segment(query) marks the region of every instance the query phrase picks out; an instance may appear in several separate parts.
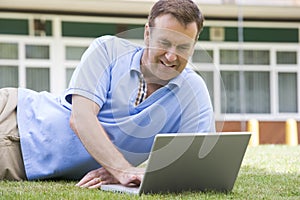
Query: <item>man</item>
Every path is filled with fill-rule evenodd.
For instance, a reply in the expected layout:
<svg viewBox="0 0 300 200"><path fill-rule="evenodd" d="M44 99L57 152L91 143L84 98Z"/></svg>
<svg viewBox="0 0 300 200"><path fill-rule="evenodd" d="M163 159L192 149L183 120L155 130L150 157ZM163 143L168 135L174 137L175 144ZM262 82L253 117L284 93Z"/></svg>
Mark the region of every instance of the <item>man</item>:
<svg viewBox="0 0 300 200"><path fill-rule="evenodd" d="M215 131L212 105L204 82L196 73L186 67L189 58L192 54L203 25L203 18L197 6L191 0L160 0L153 7L149 16L149 21L145 26L144 37L145 49L126 40L111 36L105 36L95 39L83 56L72 77L69 87L63 96L57 97L45 92L38 93L25 89L2 89L0 96L5 97L0 102L0 109L9 115L10 121L15 121L14 103L8 103L18 95L17 110L17 119L18 128L13 124L11 129L16 129L13 135L0 131L1 137L8 139L15 144L14 149L0 146L6 152L14 152L13 159L12 155L3 158L11 162L0 161L1 173L1 179L27 180L46 179L82 179L76 185L81 187L96 188L102 184L119 183L126 185L132 183L139 184L143 177L143 169L135 167L147 159L155 135L159 133L210 132ZM5 124L8 117L4 117L0 124ZM20 135L20 146L17 142Z"/></svg>

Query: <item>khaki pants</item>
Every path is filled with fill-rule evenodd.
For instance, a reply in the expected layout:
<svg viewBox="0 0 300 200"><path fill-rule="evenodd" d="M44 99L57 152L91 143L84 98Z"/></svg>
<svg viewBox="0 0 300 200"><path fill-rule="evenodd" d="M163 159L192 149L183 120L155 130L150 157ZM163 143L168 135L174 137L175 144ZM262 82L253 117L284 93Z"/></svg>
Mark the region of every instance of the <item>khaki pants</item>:
<svg viewBox="0 0 300 200"><path fill-rule="evenodd" d="M17 124L16 110L17 108L17 88L2 88L0 91L0 180L26 180L26 177L24 167L23 160L20 147L20 139Z"/></svg>

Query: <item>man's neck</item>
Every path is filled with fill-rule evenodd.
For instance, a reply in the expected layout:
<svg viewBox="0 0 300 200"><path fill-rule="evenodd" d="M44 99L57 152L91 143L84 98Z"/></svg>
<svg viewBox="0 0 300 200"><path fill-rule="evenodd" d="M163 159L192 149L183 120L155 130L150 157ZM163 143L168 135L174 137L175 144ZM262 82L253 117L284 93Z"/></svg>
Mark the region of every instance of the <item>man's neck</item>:
<svg viewBox="0 0 300 200"><path fill-rule="evenodd" d="M166 85L169 81L162 80L152 74L150 70L146 67L147 63L142 61L143 59L141 61L141 65L140 69L144 79L147 85L147 97L151 95L154 92L160 88Z"/></svg>

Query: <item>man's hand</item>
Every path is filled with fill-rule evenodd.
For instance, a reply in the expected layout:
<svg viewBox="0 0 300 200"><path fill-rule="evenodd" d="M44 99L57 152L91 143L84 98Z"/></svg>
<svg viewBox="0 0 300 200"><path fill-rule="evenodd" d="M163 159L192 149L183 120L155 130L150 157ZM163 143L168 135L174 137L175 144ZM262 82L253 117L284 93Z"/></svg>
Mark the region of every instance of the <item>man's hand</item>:
<svg viewBox="0 0 300 200"><path fill-rule="evenodd" d="M91 171L84 176L76 185L77 186L85 188L98 188L103 184L110 184L119 183L119 181L112 176L107 170L102 167L103 168L101 168Z"/></svg>
<svg viewBox="0 0 300 200"><path fill-rule="evenodd" d="M80 187L93 189L94 188L99 188L101 185L106 184L115 184L120 183L124 185L128 185L133 184L139 186L143 178L144 172L144 168L137 168L133 167L129 169L125 170L120 173L119 174L119 180L116 178L104 168L103 167L98 169L91 171L82 178L76 185L76 186Z"/></svg>

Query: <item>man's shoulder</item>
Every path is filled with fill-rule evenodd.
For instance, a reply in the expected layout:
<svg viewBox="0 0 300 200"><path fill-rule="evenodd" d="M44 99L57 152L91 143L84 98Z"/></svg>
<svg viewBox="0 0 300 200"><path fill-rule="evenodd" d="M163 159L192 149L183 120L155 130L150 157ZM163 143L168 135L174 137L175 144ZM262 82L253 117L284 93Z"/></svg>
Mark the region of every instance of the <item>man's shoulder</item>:
<svg viewBox="0 0 300 200"><path fill-rule="evenodd" d="M114 60L117 56L119 58L124 55L131 55L138 51L142 49L143 47L126 39L117 37L117 36L106 35L97 38L93 41L91 50L92 49L101 49L102 52L106 52L106 54L109 58Z"/></svg>
<svg viewBox="0 0 300 200"><path fill-rule="evenodd" d="M96 38L94 42L104 45L108 46L112 46L116 47L117 46L129 48L138 48L142 47L138 44L134 43L131 41L127 39L126 39L111 35L106 35Z"/></svg>
<svg viewBox="0 0 300 200"><path fill-rule="evenodd" d="M186 81L183 82L190 84L202 84L204 83L203 76L202 78L201 73L197 72L192 69L188 68L186 68L182 71L181 75L182 79Z"/></svg>

